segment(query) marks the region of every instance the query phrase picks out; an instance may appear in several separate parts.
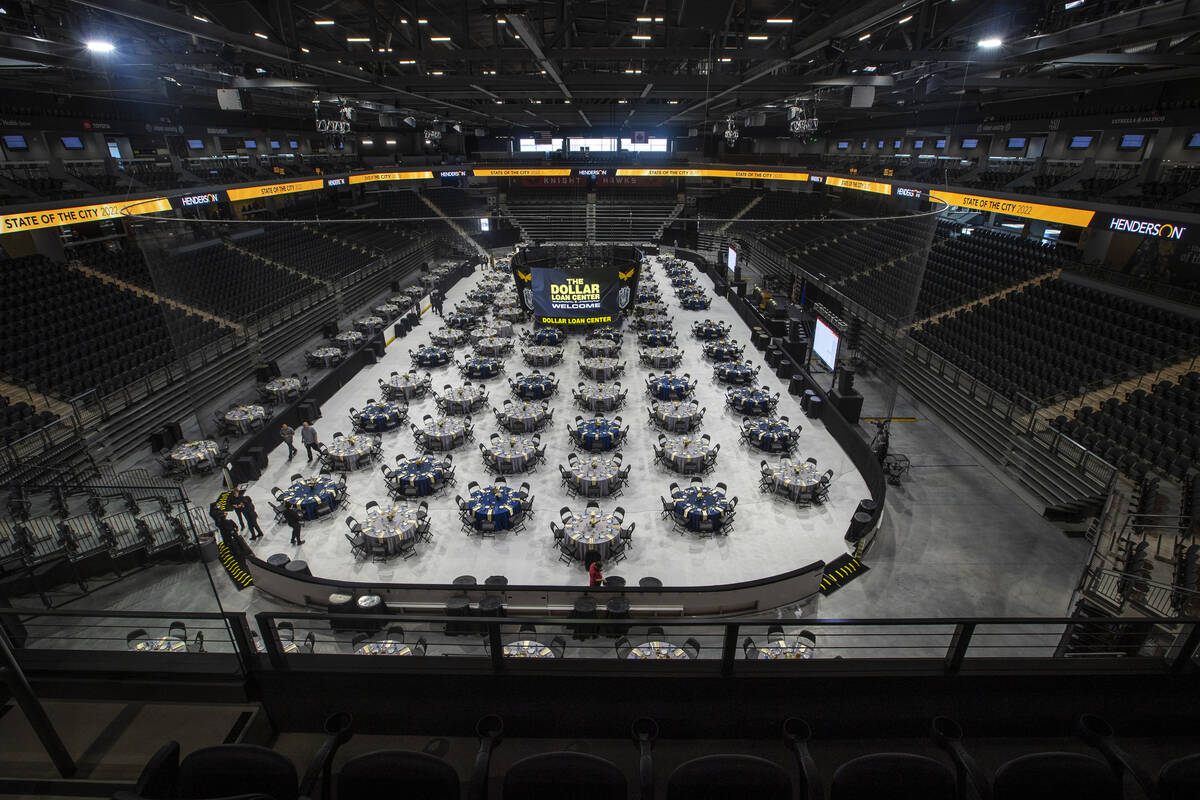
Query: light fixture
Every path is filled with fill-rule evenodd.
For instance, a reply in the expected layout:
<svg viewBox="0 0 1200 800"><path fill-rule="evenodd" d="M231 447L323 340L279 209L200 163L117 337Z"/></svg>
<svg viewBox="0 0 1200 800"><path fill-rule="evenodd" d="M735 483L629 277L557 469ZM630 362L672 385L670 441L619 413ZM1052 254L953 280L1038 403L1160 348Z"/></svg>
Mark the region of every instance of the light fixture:
<svg viewBox="0 0 1200 800"><path fill-rule="evenodd" d="M873 73L877 71L877 67L874 65L863 66L863 72L869 73Z"/></svg>
<svg viewBox="0 0 1200 800"><path fill-rule="evenodd" d="M308 54L310 52L309 48L301 46L301 52Z"/></svg>
<svg viewBox="0 0 1200 800"><path fill-rule="evenodd" d="M630 39L641 41L647 41L651 40L651 36L647 34L633 34Z"/></svg>
<svg viewBox="0 0 1200 800"><path fill-rule="evenodd" d="M569 104L571 103L571 99L567 98L568 99L564 99L563 102L565 104Z"/></svg>
<svg viewBox="0 0 1200 800"><path fill-rule="evenodd" d="M977 44L980 48L991 49L1000 47L1003 43L1002 39L993 37L981 40Z"/></svg>
<svg viewBox="0 0 1200 800"><path fill-rule="evenodd" d="M732 114L726 121L726 129L724 132L724 137L729 147L733 147L739 138L739 132Z"/></svg>
<svg viewBox="0 0 1200 800"><path fill-rule="evenodd" d="M747 38L748 41L764 41L769 38L767 35L757 34L755 35L748 35Z"/></svg>
<svg viewBox="0 0 1200 800"><path fill-rule="evenodd" d="M1085 0L1071 0L1071 2L1067 2L1064 6L1064 10L1070 10L1078 7L1084 4Z"/></svg>
<svg viewBox="0 0 1200 800"><path fill-rule="evenodd" d="M897 21L897 24L901 25L911 21L914 18L912 14L902 18Z"/></svg>
<svg viewBox="0 0 1200 800"><path fill-rule="evenodd" d="M258 38L265 40L269 39L268 35L264 34L260 32L254 32L253 35Z"/></svg>
<svg viewBox="0 0 1200 800"><path fill-rule="evenodd" d="M794 19L790 18L769 18L765 20L767 24L792 24Z"/></svg>
<svg viewBox="0 0 1200 800"><path fill-rule="evenodd" d="M451 36L431 36L430 39L431 42L447 42L451 41Z"/></svg>
<svg viewBox="0 0 1200 800"><path fill-rule="evenodd" d="M625 99L620 99L619 98L618 103L623 104L627 104L629 100Z"/></svg>
<svg viewBox="0 0 1200 800"><path fill-rule="evenodd" d="M501 99L497 99L493 102L495 102L495 104L502 104L505 102Z"/></svg>
<svg viewBox="0 0 1200 800"><path fill-rule="evenodd" d="M373 140L371 139L363 139L359 142L364 145L373 145Z"/></svg>
<svg viewBox="0 0 1200 800"><path fill-rule="evenodd" d="M673 104L671 105L677 104L680 102L677 100L667 100L668 104Z"/></svg>
<svg viewBox="0 0 1200 800"><path fill-rule="evenodd" d="M650 17L636 17L636 21L640 23L649 23L654 20Z"/></svg>
<svg viewBox="0 0 1200 800"><path fill-rule="evenodd" d="M723 63L731 62L733 58L729 57L722 57L718 60Z"/></svg>
<svg viewBox="0 0 1200 800"><path fill-rule="evenodd" d="M412 59L401 59L396 63L403 65L411 65L417 63Z"/></svg>
<svg viewBox="0 0 1200 800"><path fill-rule="evenodd" d="M436 76L440 76L444 74L442 70L435 70L430 72L430 74Z"/></svg>
<svg viewBox="0 0 1200 800"><path fill-rule="evenodd" d="M418 24L428 24L428 20L424 18L419 18L418 20Z"/></svg>
<svg viewBox="0 0 1200 800"><path fill-rule="evenodd" d="M514 38L519 40L522 37L518 34L514 34Z"/></svg>
<svg viewBox="0 0 1200 800"><path fill-rule="evenodd" d="M662 23L664 22L664 18L660 17L655 17L654 20L655 23Z"/></svg>
<svg viewBox="0 0 1200 800"><path fill-rule="evenodd" d="M505 19L497 19L495 24L507 24L507 20Z"/></svg>
<svg viewBox="0 0 1200 800"><path fill-rule="evenodd" d="M111 53L115 50L115 46L110 42L102 40L90 40L85 43L87 49L91 52L102 54L107 54Z"/></svg>
<svg viewBox="0 0 1200 800"><path fill-rule="evenodd" d="M396 140L392 139L387 139L385 143L392 146L396 145Z"/></svg>
<svg viewBox="0 0 1200 800"><path fill-rule="evenodd" d="M209 23L212 21L201 15L197 15L193 14L192 16L194 20L196 20L200 22Z"/></svg>
<svg viewBox="0 0 1200 800"><path fill-rule="evenodd" d="M370 37L346 37L346 41L350 43L368 43L371 41Z"/></svg>
<svg viewBox="0 0 1200 800"><path fill-rule="evenodd" d="M261 75L266 74L267 70L263 68L259 67L255 70L257 74Z"/></svg>
<svg viewBox="0 0 1200 800"><path fill-rule="evenodd" d="M544 75L545 73L546 75L546 71L547 70L544 69L540 70L540 74Z"/></svg>
<svg viewBox="0 0 1200 800"><path fill-rule="evenodd" d="M318 19L314 20L313 24L317 26L332 26L336 24L334 20L330 19Z"/></svg>
<svg viewBox="0 0 1200 800"><path fill-rule="evenodd" d="M639 69L625 69L624 72L626 74L641 74L643 70Z"/></svg>
<svg viewBox="0 0 1200 800"><path fill-rule="evenodd" d="M870 38L871 34L869 32L858 37L858 41L864 41Z"/></svg>

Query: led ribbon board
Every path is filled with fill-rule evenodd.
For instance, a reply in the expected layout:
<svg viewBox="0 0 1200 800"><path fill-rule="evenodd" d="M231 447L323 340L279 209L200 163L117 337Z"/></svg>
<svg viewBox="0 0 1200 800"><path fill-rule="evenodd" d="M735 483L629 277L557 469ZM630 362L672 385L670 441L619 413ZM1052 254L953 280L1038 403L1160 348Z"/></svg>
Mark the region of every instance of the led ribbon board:
<svg viewBox="0 0 1200 800"><path fill-rule="evenodd" d="M615 174L619 177L703 177L761 180L796 181L807 181L809 177L808 173L800 172L712 169L702 168L632 168L630 169L617 169Z"/></svg>
<svg viewBox="0 0 1200 800"><path fill-rule="evenodd" d="M489 168L487 169L475 169L471 171L473 176L478 177L558 177L571 176L572 170L568 168Z"/></svg>
<svg viewBox="0 0 1200 800"><path fill-rule="evenodd" d="M324 178L320 179L269 184L245 188L231 188L227 190L227 195L230 201L236 201L312 191L324 188Z"/></svg>
<svg viewBox="0 0 1200 800"><path fill-rule="evenodd" d="M59 208L0 215L0 235L28 230L41 229L117 218L127 216L141 215L171 210L171 203L165 198L151 198L149 199Z"/></svg>
<svg viewBox="0 0 1200 800"><path fill-rule="evenodd" d="M828 176L825 180L826 185L866 192L889 195L892 195L892 185L887 183L843 178L832 176Z"/></svg>
<svg viewBox="0 0 1200 800"><path fill-rule="evenodd" d="M349 183L353 185L366 183L411 180L430 179L434 177L432 171L416 171L402 172L394 171L392 172L381 172L367 173L349 176Z"/></svg>
<svg viewBox="0 0 1200 800"><path fill-rule="evenodd" d="M940 190L930 190L930 197L954 206L1067 225L1085 227L1090 224L1095 214L1092 210L1081 209L1042 204L1023 201L965 194Z"/></svg>

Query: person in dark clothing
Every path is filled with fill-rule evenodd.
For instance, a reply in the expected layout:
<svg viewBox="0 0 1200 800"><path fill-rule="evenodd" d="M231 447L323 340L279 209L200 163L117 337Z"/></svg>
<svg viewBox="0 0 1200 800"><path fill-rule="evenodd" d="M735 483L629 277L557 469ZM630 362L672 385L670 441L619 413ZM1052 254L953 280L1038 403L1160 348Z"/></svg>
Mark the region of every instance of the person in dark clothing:
<svg viewBox="0 0 1200 800"><path fill-rule="evenodd" d="M439 317L443 317L443 307L444 297L440 290L434 289L431 293L431 304L435 312Z"/></svg>
<svg viewBox="0 0 1200 800"><path fill-rule="evenodd" d="M307 458L308 462L312 460L314 451L318 443L318 437L315 428L311 427L308 421L302 422L301 434L302 442L306 448Z"/></svg>
<svg viewBox="0 0 1200 800"><path fill-rule="evenodd" d="M240 530L244 531L246 528L246 524L243 510L239 503L240 490L235 489L231 494L227 502L227 507L232 509L237 518Z"/></svg>
<svg viewBox="0 0 1200 800"><path fill-rule="evenodd" d="M222 521L226 519L226 512L219 506L219 499L214 501L210 504L209 513L214 523L219 528Z"/></svg>
<svg viewBox="0 0 1200 800"><path fill-rule="evenodd" d="M232 519L224 518L217 525L223 541L235 558L242 558L245 554L249 552L249 548L245 541L240 537L236 523Z"/></svg>
<svg viewBox="0 0 1200 800"><path fill-rule="evenodd" d="M280 433L281 440L287 445L289 452L288 460L295 456L297 449L293 442L295 431L285 423L281 426Z"/></svg>
<svg viewBox="0 0 1200 800"><path fill-rule="evenodd" d="M243 529L249 528L250 533L249 541L254 541L264 536L258 522L257 513L251 497L239 489L234 504L234 508L240 518L244 518L245 522Z"/></svg>
<svg viewBox="0 0 1200 800"><path fill-rule="evenodd" d="M602 565L600 561L595 561L588 567L589 581L589 587L598 587L603 585L604 581L602 573Z"/></svg>
<svg viewBox="0 0 1200 800"><path fill-rule="evenodd" d="M289 503L284 506L283 513L284 518L291 528L292 533L290 543L293 545L300 545L304 544L304 540L300 538L301 528L301 516L296 506Z"/></svg>

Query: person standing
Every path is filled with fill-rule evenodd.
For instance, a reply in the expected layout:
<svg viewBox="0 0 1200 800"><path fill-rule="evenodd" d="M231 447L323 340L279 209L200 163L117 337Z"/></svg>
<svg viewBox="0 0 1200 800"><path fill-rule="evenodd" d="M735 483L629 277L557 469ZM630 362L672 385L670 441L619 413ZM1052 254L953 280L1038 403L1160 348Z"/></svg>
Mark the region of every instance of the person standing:
<svg viewBox="0 0 1200 800"><path fill-rule="evenodd" d="M293 545L303 545L305 541L300 538L301 528L301 516L295 504L289 503L284 506L283 513L284 518L291 528L291 538L290 543Z"/></svg>
<svg viewBox="0 0 1200 800"><path fill-rule="evenodd" d="M589 587L598 587L603 586L604 581L602 573L602 563L598 560L593 562L588 568L589 582Z"/></svg>
<svg viewBox="0 0 1200 800"><path fill-rule="evenodd" d="M218 524L218 528L223 542L235 558L241 559L247 553L249 549L238 533L237 525L231 520L227 518L223 518Z"/></svg>
<svg viewBox="0 0 1200 800"><path fill-rule="evenodd" d="M295 431L285 423L281 425L280 434L281 440L287 445L289 452L288 460L290 461L295 455L297 450L293 442Z"/></svg>
<svg viewBox="0 0 1200 800"><path fill-rule="evenodd" d="M211 503L209 509L209 513L215 525L219 527L221 522L226 519L226 512L219 506L220 500L219 498Z"/></svg>
<svg viewBox="0 0 1200 800"><path fill-rule="evenodd" d="M232 509L236 515L240 530L246 530L246 524L242 506L240 504L241 489L234 489L230 494L227 503L227 507Z"/></svg>
<svg viewBox="0 0 1200 800"><path fill-rule="evenodd" d="M439 289L434 289L431 294L431 304L435 312L439 317L443 317L443 307L444 297Z"/></svg>
<svg viewBox="0 0 1200 800"><path fill-rule="evenodd" d="M318 440L317 433L314 428L310 426L309 421L302 422L301 432L302 442L306 448L307 460L311 463L315 446L318 444Z"/></svg>
<svg viewBox="0 0 1200 800"><path fill-rule="evenodd" d="M250 496L245 494L244 490L239 489L236 500L235 509L245 521L244 529L248 529L250 533L249 540L254 541L261 538L265 535L259 526L256 509Z"/></svg>

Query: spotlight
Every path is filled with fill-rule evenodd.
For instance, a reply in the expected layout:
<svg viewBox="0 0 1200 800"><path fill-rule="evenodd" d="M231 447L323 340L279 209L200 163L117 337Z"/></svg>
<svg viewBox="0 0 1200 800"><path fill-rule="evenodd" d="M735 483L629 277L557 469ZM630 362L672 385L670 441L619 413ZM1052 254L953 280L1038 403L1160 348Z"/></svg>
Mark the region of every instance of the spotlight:
<svg viewBox="0 0 1200 800"><path fill-rule="evenodd" d="M111 42L102 40L90 40L86 42L86 48L91 52L101 54L110 54L115 50L115 46Z"/></svg>
<svg viewBox="0 0 1200 800"><path fill-rule="evenodd" d="M978 47L986 49L993 49L1002 46L1003 42L1000 38L993 38L982 39L978 43Z"/></svg>

